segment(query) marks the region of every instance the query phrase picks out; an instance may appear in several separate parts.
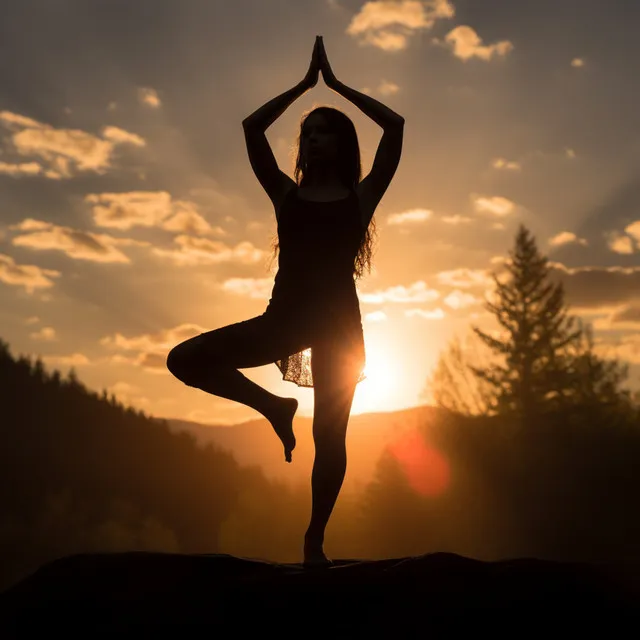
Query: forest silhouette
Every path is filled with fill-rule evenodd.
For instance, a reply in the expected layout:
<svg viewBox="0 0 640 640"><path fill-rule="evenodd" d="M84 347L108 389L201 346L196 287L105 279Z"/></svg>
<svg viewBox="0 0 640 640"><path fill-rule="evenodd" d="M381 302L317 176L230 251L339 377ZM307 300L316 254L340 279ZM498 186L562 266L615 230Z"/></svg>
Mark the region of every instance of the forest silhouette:
<svg viewBox="0 0 640 640"><path fill-rule="evenodd" d="M499 285L493 308L507 334L503 340L485 334L485 344L499 355L484 367L467 361L468 352L455 344L443 355L429 384L438 411L424 413L425 418L412 426L411 451L423 450L434 455L410 460L393 446L384 450L368 483L359 490L341 496L327 531L327 549L335 557L380 559L446 551L486 560L524 556L568 561L623 562L640 559L640 513L636 507L640 484L640 406L637 396L622 388L626 369L595 355L588 331L560 322L567 310L561 286L550 283L545 262L525 228L520 227L511 261L509 283ZM199 446L192 434L171 432L166 421L126 406L104 390L100 393L87 389L72 368L66 376L46 370L40 358L12 355L8 343L0 339L0 480L0 589L4 589L53 559L82 552L164 551L188 554L223 553L287 562L299 561L299 541L307 523L311 488L268 479L258 467L241 467L230 452L214 446ZM441 465L442 481L434 491L418 482L428 466Z"/></svg>

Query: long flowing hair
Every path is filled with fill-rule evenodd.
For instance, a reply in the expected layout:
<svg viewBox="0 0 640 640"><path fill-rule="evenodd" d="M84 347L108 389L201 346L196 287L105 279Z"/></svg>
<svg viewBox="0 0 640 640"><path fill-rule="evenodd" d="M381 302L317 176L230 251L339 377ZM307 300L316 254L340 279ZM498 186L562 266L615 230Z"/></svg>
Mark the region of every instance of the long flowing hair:
<svg viewBox="0 0 640 640"><path fill-rule="evenodd" d="M337 133L338 138L337 159L337 172L341 182L350 189L355 189L361 180L362 174L360 151L356 129L351 119L343 112L336 108L324 105L315 107L302 115L298 134L295 144L292 149L292 158L295 154L294 171L295 182L299 186L304 186L306 163L302 157L300 141L304 124L306 120L311 114L319 112L323 115L332 131ZM376 235L376 224L374 216L364 234L357 253L354 264L354 275L356 280L362 277L365 272L371 273L374 239ZM279 251L279 241L276 233L272 241L272 256L269 265L270 269Z"/></svg>

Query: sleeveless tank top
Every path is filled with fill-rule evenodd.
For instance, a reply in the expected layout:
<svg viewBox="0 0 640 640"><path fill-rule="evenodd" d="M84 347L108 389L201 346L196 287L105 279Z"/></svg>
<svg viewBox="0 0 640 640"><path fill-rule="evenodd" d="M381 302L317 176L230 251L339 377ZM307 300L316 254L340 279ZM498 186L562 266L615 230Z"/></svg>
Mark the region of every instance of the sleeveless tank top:
<svg viewBox="0 0 640 640"><path fill-rule="evenodd" d="M298 197L298 187L293 187L287 194L281 206L277 227L279 242L278 268L266 314L276 314L282 321L283 330L296 332L311 343L324 340L333 341L364 368L364 343L360 309L354 277L356 256L364 233L358 203L357 193L352 189L347 197L329 202L310 201ZM310 350L306 349L276 361L284 379L305 387L313 387L310 363ZM366 378L360 367L358 382Z"/></svg>

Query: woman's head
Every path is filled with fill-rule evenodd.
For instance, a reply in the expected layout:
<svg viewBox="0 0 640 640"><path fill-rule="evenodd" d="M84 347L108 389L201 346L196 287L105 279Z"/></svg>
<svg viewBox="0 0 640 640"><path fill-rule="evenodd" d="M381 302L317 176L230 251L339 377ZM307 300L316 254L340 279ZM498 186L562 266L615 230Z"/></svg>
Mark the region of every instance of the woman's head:
<svg viewBox="0 0 640 640"><path fill-rule="evenodd" d="M361 166L359 145L355 126L349 117L338 109L327 106L320 106L313 109L301 118L294 172L296 183L302 185L315 168L323 169L330 164L333 168L341 183L350 188L355 188L361 179Z"/></svg>

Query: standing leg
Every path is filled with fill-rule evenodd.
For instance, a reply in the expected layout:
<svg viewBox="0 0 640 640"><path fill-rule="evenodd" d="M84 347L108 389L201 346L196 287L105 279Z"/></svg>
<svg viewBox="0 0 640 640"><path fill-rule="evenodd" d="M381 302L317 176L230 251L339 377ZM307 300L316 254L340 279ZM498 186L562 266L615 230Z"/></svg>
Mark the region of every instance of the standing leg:
<svg viewBox="0 0 640 640"><path fill-rule="evenodd" d="M167 366L171 373L185 384L215 395L239 402L255 409L268 419L282 442L285 450L285 458L289 463L295 444L292 423L299 402L294 398L283 398L273 394L247 378L237 369L261 366L274 362L282 357L306 348L290 334L284 326L275 324L263 316L253 318L200 334L179 344L170 351L167 358Z"/></svg>
<svg viewBox="0 0 640 640"><path fill-rule="evenodd" d="M353 356L350 351L336 343L313 346L312 351L312 372L314 387L314 401L313 434L315 446L315 457L311 480L312 488L312 512L309 526L305 535L304 560L306 565L325 565L330 563L323 551L325 529L335 504L344 479L346 468L346 433L361 360Z"/></svg>

